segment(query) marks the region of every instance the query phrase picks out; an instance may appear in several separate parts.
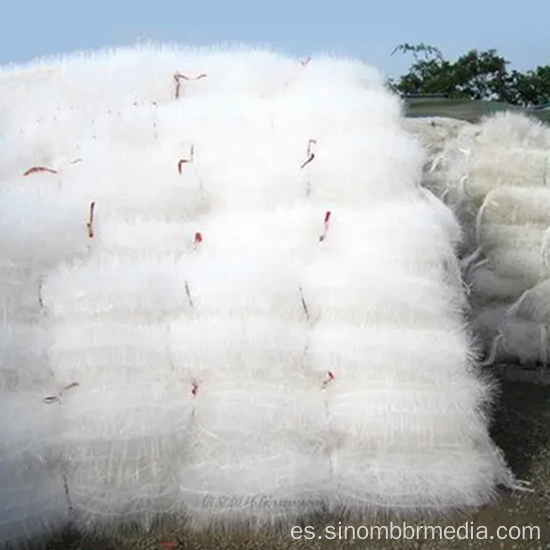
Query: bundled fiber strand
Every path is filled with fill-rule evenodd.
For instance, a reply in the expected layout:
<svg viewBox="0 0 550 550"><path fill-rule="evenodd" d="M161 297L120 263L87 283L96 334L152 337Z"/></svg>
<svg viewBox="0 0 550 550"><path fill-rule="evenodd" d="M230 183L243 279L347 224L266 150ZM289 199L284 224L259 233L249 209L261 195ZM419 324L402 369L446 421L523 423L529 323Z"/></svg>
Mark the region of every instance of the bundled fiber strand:
<svg viewBox="0 0 550 550"><path fill-rule="evenodd" d="M319 57L305 63L265 51L137 48L67 58L47 67L1 73L0 248L1 337L0 396L5 413L0 424L0 545L39 536L69 522L87 533L134 521L147 528L156 518L168 515L190 519L196 526L281 523L321 510L352 513L442 511L482 505L493 497L498 485L515 483L489 435L485 413L491 387L478 374L464 317L465 298L455 249L461 237L457 222L445 206L419 185L425 154L402 127L402 107L376 71L356 61Z"/></svg>
<svg viewBox="0 0 550 550"><path fill-rule="evenodd" d="M504 113L490 117L478 125L465 127L455 139L450 139L438 159L434 162L424 183L450 205L461 221L466 237L462 249L464 276L470 290L471 317L474 331L484 345L488 363L507 361L511 362L548 364L548 334L550 318L545 314L550 298L546 291L549 276L550 194L548 179L550 172L550 129L539 122L518 114ZM532 300L525 300L525 296L536 296L537 304Z"/></svg>

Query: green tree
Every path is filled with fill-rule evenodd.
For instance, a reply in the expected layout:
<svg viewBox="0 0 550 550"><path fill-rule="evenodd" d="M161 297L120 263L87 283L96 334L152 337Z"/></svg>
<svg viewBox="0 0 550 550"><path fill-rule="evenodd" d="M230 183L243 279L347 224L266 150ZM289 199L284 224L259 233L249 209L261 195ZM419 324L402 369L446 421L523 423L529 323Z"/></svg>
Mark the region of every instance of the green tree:
<svg viewBox="0 0 550 550"><path fill-rule="evenodd" d="M471 50L453 62L445 59L439 49L425 44L412 45L406 43L397 46L392 54L397 52L414 54L414 62L407 73L396 80L391 80L390 84L395 91L402 94L442 94L450 98L487 99L506 102L524 106L530 106L550 102L550 66L540 66L533 70L522 73L516 70L508 71L509 61L497 54L496 50L490 49L485 51Z"/></svg>

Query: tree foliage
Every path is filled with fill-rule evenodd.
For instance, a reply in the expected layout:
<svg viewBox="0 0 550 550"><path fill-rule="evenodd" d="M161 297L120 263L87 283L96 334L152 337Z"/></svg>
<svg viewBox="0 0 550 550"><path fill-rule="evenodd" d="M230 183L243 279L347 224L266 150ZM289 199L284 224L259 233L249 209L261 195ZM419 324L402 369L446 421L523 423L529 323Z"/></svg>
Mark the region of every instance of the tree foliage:
<svg viewBox="0 0 550 550"><path fill-rule="evenodd" d="M550 102L550 65L542 66L522 73L516 70L509 70L509 61L498 55L496 50L490 49L485 51L471 50L453 62L445 59L439 49L425 44L412 45L405 43L396 47L392 53L413 53L414 62L407 73L396 80L390 81L390 85L400 94L442 94L449 98L486 99L501 101L523 106L532 106Z"/></svg>

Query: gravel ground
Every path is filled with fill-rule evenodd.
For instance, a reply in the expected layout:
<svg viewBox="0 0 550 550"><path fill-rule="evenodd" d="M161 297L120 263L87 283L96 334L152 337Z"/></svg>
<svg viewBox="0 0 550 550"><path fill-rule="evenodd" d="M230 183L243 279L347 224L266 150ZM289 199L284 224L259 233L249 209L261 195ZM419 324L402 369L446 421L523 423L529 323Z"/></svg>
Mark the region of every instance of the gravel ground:
<svg viewBox="0 0 550 550"><path fill-rule="evenodd" d="M443 518L424 518L415 524L461 527L466 524L474 530L484 526L492 540L475 540L470 539L449 541L416 539L385 541L338 539L293 540L289 532L223 533L210 532L196 533L179 526L157 525L148 534L138 531L113 533L108 539L84 538L75 533L65 533L54 538L48 546L48 550L189 550L240 549L246 550L363 549L383 550L500 549L550 550L550 390L537 374L530 377L537 383L523 381L530 376L517 376L517 370L501 368L498 372L506 378L502 381L500 401L494 412L493 436L505 453L508 461L518 478L530 482L533 492L503 493L495 504L472 513ZM538 526L540 530L540 540L497 540L496 532L499 526L511 527ZM326 525L337 525L343 518L328 518L315 526L317 534L322 532ZM390 518L364 521L364 525L389 525ZM400 526L403 522L394 518ZM464 535L464 529L457 534Z"/></svg>

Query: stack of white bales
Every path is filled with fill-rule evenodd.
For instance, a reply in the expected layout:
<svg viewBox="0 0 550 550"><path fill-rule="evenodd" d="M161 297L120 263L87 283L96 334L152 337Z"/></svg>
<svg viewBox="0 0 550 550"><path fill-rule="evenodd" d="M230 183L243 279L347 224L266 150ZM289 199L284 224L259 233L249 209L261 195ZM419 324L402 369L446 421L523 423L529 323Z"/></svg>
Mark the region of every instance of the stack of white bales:
<svg viewBox="0 0 550 550"><path fill-rule="evenodd" d="M65 520L88 532L129 520L147 526L156 518L168 514L189 518L197 524L289 521L323 509L355 512L445 510L481 505L491 499L499 483L514 484L499 451L489 439L485 411L489 388L477 372L463 318L464 299L454 250L460 231L448 209L419 187L424 153L402 129L401 104L385 89L381 75L358 62L324 57L302 62L267 52L139 48L66 59L46 68L2 74L0 195L2 324L0 471L0 544L42 534Z"/></svg>
<svg viewBox="0 0 550 550"><path fill-rule="evenodd" d="M547 364L550 342L548 337L550 300L549 287L548 239L550 226L550 128L523 115L503 113L487 119L478 125L465 128L455 140L451 140L434 166L433 175L425 180L425 184L445 199L459 217L467 235L463 252L465 281L470 287L473 327L484 343L488 362L505 361Z"/></svg>
<svg viewBox="0 0 550 550"><path fill-rule="evenodd" d="M455 140L460 133L473 126L470 122L446 117L405 117L403 121L403 128L422 145L426 153L423 170L422 185L439 197L443 196L446 189L446 179L441 177L440 163L444 160L444 152L449 142Z"/></svg>
<svg viewBox="0 0 550 550"><path fill-rule="evenodd" d="M430 174L433 165L437 166L443 151L449 141L456 138L461 131L466 127L472 126L471 123L463 120L446 117L434 116L426 117L408 117L403 119L403 127L420 142L426 151L427 155L428 169L427 173Z"/></svg>

